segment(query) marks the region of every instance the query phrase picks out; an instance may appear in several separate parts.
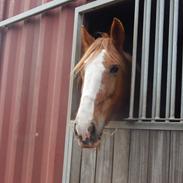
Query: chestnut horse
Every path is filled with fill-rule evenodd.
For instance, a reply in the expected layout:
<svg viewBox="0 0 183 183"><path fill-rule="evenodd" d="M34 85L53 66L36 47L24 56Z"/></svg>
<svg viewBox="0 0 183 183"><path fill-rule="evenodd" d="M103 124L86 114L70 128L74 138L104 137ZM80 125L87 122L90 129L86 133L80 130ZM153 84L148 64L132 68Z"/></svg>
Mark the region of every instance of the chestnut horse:
<svg viewBox="0 0 183 183"><path fill-rule="evenodd" d="M114 17L110 30L110 34L104 33L100 37L95 40L87 31L83 26L81 29L81 38L82 48L84 52L84 55L76 66L74 70L77 75L81 78L82 84L82 89L80 103L78 111L76 117L74 130L78 140L80 146L90 148L95 147L99 144L104 127L109 121L112 115L113 110L122 103L129 93L130 74L131 64L131 59L129 55L123 49L125 37L125 31L123 25L120 20Z"/></svg>

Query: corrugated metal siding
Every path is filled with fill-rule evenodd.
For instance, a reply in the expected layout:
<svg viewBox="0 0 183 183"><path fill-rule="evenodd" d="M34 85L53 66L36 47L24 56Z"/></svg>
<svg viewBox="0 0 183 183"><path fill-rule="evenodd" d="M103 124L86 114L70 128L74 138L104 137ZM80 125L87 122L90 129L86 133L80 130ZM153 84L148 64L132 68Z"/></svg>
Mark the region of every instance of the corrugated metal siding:
<svg viewBox="0 0 183 183"><path fill-rule="evenodd" d="M68 89L70 70L70 63L72 40L74 8L78 3L62 7L45 14L37 16L28 21L19 23L3 32L3 39L1 44L0 67L0 182L5 183L54 183L61 182L62 171L67 107ZM41 0L34 0L16 1L10 0L6 1L0 0L0 10L4 9L4 13L0 13L1 19L12 16L43 3Z"/></svg>

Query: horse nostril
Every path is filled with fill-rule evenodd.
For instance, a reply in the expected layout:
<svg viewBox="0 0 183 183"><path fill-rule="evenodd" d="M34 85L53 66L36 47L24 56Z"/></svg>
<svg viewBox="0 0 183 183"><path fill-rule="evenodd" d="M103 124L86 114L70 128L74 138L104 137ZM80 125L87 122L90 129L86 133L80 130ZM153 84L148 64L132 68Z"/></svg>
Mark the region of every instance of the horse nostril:
<svg viewBox="0 0 183 183"><path fill-rule="evenodd" d="M87 138L83 141L82 140L83 144L87 145L90 144L90 140L91 139Z"/></svg>
<svg viewBox="0 0 183 183"><path fill-rule="evenodd" d="M90 131L91 136L95 134L96 130L95 125L92 123L88 129L89 133Z"/></svg>
<svg viewBox="0 0 183 183"><path fill-rule="evenodd" d="M86 125L88 126L84 128L80 128L82 127L77 124L79 123L75 123L74 126L74 132L76 136L79 141L79 143L84 145L87 146L94 144L98 139L99 136L97 134L97 130L94 123L90 123L90 125Z"/></svg>

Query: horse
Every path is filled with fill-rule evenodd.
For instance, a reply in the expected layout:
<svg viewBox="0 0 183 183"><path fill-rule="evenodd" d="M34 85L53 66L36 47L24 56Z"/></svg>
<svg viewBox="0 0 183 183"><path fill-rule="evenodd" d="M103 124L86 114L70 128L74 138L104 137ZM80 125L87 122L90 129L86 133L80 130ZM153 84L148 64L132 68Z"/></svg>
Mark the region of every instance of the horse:
<svg viewBox="0 0 183 183"><path fill-rule="evenodd" d="M104 127L108 124L111 118L113 111L121 106L125 107L124 104L125 99L128 98L129 92L131 64L131 58L129 54L124 51L125 31L124 27L121 21L114 17L110 29L110 33L102 33L101 36L96 39L88 32L84 26L81 27L81 43L82 49L84 53L82 57L74 69L75 74L80 78L82 84L81 91L81 95L80 102L76 117L74 121L74 131L76 136L78 140L78 144L83 148L93 148L97 147L100 143Z"/></svg>

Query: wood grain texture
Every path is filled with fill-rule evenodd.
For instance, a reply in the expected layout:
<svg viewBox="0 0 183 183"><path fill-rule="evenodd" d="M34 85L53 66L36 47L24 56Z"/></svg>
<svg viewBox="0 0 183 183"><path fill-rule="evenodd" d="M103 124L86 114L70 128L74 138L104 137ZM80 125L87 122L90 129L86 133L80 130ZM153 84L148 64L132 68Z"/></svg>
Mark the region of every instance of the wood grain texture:
<svg viewBox="0 0 183 183"><path fill-rule="evenodd" d="M129 183L147 183L147 177L148 161L148 157L149 139L149 131L141 130L134 130L132 131L131 132L131 141L130 150L129 169Z"/></svg>
<svg viewBox="0 0 183 183"><path fill-rule="evenodd" d="M80 181L80 176L81 164L81 160L82 152L81 147L77 144L77 140L75 136L73 142L72 156L71 163L70 178L70 183L79 183Z"/></svg>
<svg viewBox="0 0 183 183"><path fill-rule="evenodd" d="M120 131L119 129L115 135L114 140L114 149L113 166L113 172L112 183L127 183L128 181L128 168L129 150L130 134L129 130L124 130L120 129Z"/></svg>
<svg viewBox="0 0 183 183"><path fill-rule="evenodd" d="M170 140L170 132L168 131L150 131L150 135L149 152L148 172L148 183L168 183L169 164L169 154L170 146L169 148Z"/></svg>
<svg viewBox="0 0 183 183"><path fill-rule="evenodd" d="M169 183L182 183L183 181L183 132L172 131L171 133L171 137L170 154L170 164L169 179Z"/></svg>
<svg viewBox="0 0 183 183"><path fill-rule="evenodd" d="M112 175L113 157L113 136L110 136L110 134L112 131L113 130L105 130L106 133L110 133L109 134L103 134L101 144L97 152L97 161L96 172L96 176L95 183L111 183Z"/></svg>
<svg viewBox="0 0 183 183"><path fill-rule="evenodd" d="M82 161L81 168L80 183L94 183L95 179L95 171L96 155L96 149L83 149L82 154Z"/></svg>
<svg viewBox="0 0 183 183"><path fill-rule="evenodd" d="M98 149L81 149L75 139L73 142L72 158L70 178L70 183L118 183L183 183L183 132L173 131L168 131L134 130L130 131L125 129L120 129L113 135L109 135L114 131L111 129L107 129L103 135L101 144Z"/></svg>
<svg viewBox="0 0 183 183"><path fill-rule="evenodd" d="M64 157L63 172L62 182L67 183L69 183L70 179L70 174L72 162L72 157L73 141L73 127L69 125L67 125L66 132L65 147Z"/></svg>

